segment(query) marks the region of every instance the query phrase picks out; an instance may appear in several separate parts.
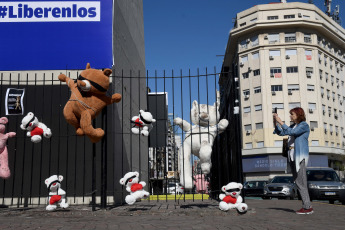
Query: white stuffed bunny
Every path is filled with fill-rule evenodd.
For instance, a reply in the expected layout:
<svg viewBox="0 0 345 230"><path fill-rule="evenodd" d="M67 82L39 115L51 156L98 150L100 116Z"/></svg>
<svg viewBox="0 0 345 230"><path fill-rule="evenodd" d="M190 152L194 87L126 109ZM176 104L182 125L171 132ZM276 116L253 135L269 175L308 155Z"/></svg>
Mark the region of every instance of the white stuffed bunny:
<svg viewBox="0 0 345 230"><path fill-rule="evenodd" d="M209 174L212 166L211 161L212 148L215 137L226 129L228 125L228 120L224 119L220 120L219 110L218 112L219 104L219 95L218 93L217 102L213 106L204 104L198 104L198 101L193 101L191 112L191 120L194 125L193 126L186 121L179 118L174 118L174 124L179 126L186 133L182 148L179 149L179 160L180 182L184 185L186 189L192 189L193 185L192 176L191 154L199 157L203 174Z"/></svg>

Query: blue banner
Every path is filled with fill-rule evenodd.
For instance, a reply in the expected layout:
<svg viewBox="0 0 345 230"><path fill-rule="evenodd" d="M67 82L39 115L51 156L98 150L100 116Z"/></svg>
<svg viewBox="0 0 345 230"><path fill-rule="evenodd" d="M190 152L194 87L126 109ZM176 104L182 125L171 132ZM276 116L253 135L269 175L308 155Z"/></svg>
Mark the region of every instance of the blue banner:
<svg viewBox="0 0 345 230"><path fill-rule="evenodd" d="M27 0L21 1L6 1L0 0L0 71L37 70L54 70L77 69L84 69L88 61L92 68L111 68L112 62L112 0L93 1L87 0L41 1L32 1Z"/></svg>

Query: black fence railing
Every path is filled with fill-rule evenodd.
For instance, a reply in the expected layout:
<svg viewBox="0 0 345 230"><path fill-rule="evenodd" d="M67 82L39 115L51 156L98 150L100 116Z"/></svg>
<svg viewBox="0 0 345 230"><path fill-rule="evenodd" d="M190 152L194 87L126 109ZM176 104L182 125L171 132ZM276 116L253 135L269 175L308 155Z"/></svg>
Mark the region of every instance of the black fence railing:
<svg viewBox="0 0 345 230"><path fill-rule="evenodd" d="M24 115L8 116L7 132L13 131L17 133L16 137L8 140L9 164L12 176L6 180L0 179L0 204L5 207L24 207L47 204L48 192L44 180L52 175L63 175L62 189L66 191L69 204L91 205L94 211L97 207L105 208L114 205L122 205L128 192L119 184L119 180L129 171L139 171L141 180L148 184L144 189L150 193L150 200L176 200L217 198L219 188L231 179L242 182L241 174L237 166L241 151L239 139L233 137L233 133L238 132L239 117L234 116L228 107L233 105L232 96L235 92L219 93L218 76L225 73L208 73L206 69L204 74L199 74L199 69L195 74L179 72L163 73L117 72L111 76L111 86L106 94L120 93L123 97L121 102L107 106L93 122L94 127L102 128L106 133L101 142L94 144L86 137L76 136L74 128L67 123L63 115L63 109L70 96L70 91L66 84L57 80L58 73L37 73L17 74L1 73L1 81L0 94L4 101L7 88L25 89L23 104ZM53 134L50 139L44 139L39 143L32 143L20 126L22 118L27 112L32 112L51 129ZM133 126L132 117L138 115L140 110L149 111L156 120L151 129L148 137L134 134L131 130ZM200 149L213 149L206 158L200 157ZM65 74L75 80L81 71L72 71ZM229 125L223 129L219 124L220 118L229 120ZM236 90L232 84L220 90ZM207 117L213 110L218 111L220 107L222 111L214 113L215 117ZM2 104L0 112L5 117L5 108ZM178 123L180 117L186 123ZM226 100L219 95L228 95ZM211 157L213 162L207 159Z"/></svg>

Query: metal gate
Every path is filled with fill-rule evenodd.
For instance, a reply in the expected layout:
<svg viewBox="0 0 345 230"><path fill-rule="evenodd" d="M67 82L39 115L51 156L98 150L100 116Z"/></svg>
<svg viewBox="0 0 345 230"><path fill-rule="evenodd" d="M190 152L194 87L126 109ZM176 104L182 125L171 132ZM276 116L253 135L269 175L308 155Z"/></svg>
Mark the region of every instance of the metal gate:
<svg viewBox="0 0 345 230"><path fill-rule="evenodd" d="M62 111L70 96L69 88L58 80L59 72L2 73L0 90L3 103L8 88L25 89L24 104L24 114L32 112L52 130L53 136L36 144L32 143L20 127L22 116L7 116L9 120L6 130L16 132L16 137L8 139L9 164L12 176L6 180L0 179L0 204L4 207L24 207L46 205L47 189L44 180L54 174L65 176L61 186L66 192L70 204L92 205L94 211L98 207L104 208L108 206L124 204L124 199L128 192L119 184L119 180L129 171L139 171L141 180L146 181L147 186L143 188L151 193L150 200L176 200L216 198L220 187L232 180L242 182L240 159L240 141L233 137L236 132L240 137L239 120L232 111L236 86L229 73L219 73L214 69L211 74L206 68L203 73L195 72L149 72L145 73L113 70L110 87L107 94L120 93L123 100L117 104L109 105L94 121L94 126L103 128L106 134L102 141L93 145L87 137L76 136L74 128L65 121ZM212 150L212 167L210 173L203 174L198 157L193 156L188 160L183 161L186 154L182 143L188 135L196 138L198 133L187 134L173 122L178 117L191 124L191 111L193 101L197 101L199 111L202 104L213 105L220 111L219 118L226 118L229 122L227 129L220 135L217 127ZM148 137L131 133L132 124L131 118L137 115L140 110L150 111L156 121ZM221 74L229 75L227 86L219 88L218 81ZM65 71L72 79L76 79L80 71ZM192 185L185 188L186 174L191 176ZM1 116L5 116L5 107L1 105ZM218 91L220 91L220 104L216 104Z"/></svg>

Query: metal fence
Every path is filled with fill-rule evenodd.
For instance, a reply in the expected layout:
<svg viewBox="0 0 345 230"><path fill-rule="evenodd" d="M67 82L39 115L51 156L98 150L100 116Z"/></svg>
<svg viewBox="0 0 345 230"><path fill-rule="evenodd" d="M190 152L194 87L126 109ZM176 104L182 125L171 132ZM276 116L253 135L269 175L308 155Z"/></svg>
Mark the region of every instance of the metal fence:
<svg viewBox="0 0 345 230"><path fill-rule="evenodd" d="M54 174L65 176L61 186L66 192L69 204L91 205L94 211L97 207L105 208L114 205L122 205L127 192L118 182L129 171L139 171L141 180L146 181L147 185L144 189L150 192L150 200L178 200L216 198L221 186L228 183L230 179L242 182L241 173L238 164L240 153L239 140L232 137L235 132L239 132L238 120L228 108L233 103L231 94L225 92L234 90L234 85L230 82L228 86L221 90L220 117L229 120L229 127L220 135L217 128L212 151L212 169L207 175L203 174L198 157L193 156L188 160L183 161L186 154L183 142L188 134L176 125L173 120L179 117L191 124L191 110L194 100L198 101L199 111L201 104L214 105L218 111L217 97L219 74L215 70L210 74L207 69L201 75L198 70L194 73L181 71L177 74L173 71L160 73L147 71L145 74L138 72L113 71L111 78L111 87L106 94L122 93L122 102L110 105L94 120L94 126L103 128L106 134L102 141L93 145L87 137L76 136L74 128L65 121L62 111L70 96L69 88L58 80L58 73L2 73L0 90L3 103L8 88L25 89L24 104L24 114L32 112L51 129L53 134L50 139L44 139L39 143L33 144L20 127L22 116L8 116L7 132L13 131L17 133L16 137L8 140L9 162L11 177L6 180L0 179L0 203L4 207L27 207L39 205L46 205L48 193L44 180ZM151 112L156 121L150 131L149 137L133 134L131 118L137 115L141 109ZM192 185L185 188L186 174L191 176ZM76 79L80 71L66 72L72 79ZM5 109L3 104L0 111L1 116L5 116ZM191 136L196 138L198 133L192 132ZM190 170L189 174L185 170Z"/></svg>

